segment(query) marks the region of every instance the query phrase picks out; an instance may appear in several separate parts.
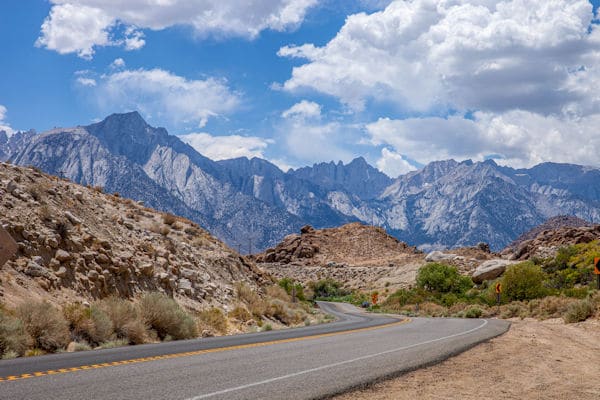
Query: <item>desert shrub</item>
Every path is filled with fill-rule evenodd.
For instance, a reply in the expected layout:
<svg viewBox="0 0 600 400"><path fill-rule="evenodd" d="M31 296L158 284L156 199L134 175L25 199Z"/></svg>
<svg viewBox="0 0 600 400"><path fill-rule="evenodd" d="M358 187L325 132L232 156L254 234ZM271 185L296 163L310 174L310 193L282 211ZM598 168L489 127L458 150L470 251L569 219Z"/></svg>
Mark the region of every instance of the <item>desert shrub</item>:
<svg viewBox="0 0 600 400"><path fill-rule="evenodd" d="M80 304L71 304L63 307L63 313L68 323L74 340L79 342L84 341L92 345L96 346L110 339L113 333L113 325L108 315L101 309L94 305L91 307L86 307Z"/></svg>
<svg viewBox="0 0 600 400"><path fill-rule="evenodd" d="M502 306L501 305L499 314L501 318L516 318L514 317L525 318L529 314L528 310L527 305L522 302L513 302Z"/></svg>
<svg viewBox="0 0 600 400"><path fill-rule="evenodd" d="M176 340L197 337L197 328L194 320L176 301L161 293L155 292L144 294L140 299L139 304L142 318L149 328L156 332L159 339L163 340L168 336Z"/></svg>
<svg viewBox="0 0 600 400"><path fill-rule="evenodd" d="M278 286L271 286L266 288L266 294L268 297L281 300L285 302L290 302L291 298L288 294L282 287Z"/></svg>
<svg viewBox="0 0 600 400"><path fill-rule="evenodd" d="M69 347L73 352L86 351L91 350L92 348L87 342L83 341L79 342L73 342L73 344L71 345L69 345Z"/></svg>
<svg viewBox="0 0 600 400"><path fill-rule="evenodd" d="M446 293L456 293L461 294L465 292L473 286L471 279L468 277L460 275L457 268L437 263L429 263L419 269L416 281L418 287L431 292Z"/></svg>
<svg viewBox="0 0 600 400"><path fill-rule="evenodd" d="M21 305L16 309L17 317L22 321L26 331L32 339L34 347L45 351L52 352L64 347L69 343L70 339L68 324L61 312L49 303L45 302L28 302Z"/></svg>
<svg viewBox="0 0 600 400"><path fill-rule="evenodd" d="M570 305L574 302L574 300L566 297L548 296L543 298L531 300L528 305L529 311L529 315L540 319L555 318L561 317L568 309Z"/></svg>
<svg viewBox="0 0 600 400"><path fill-rule="evenodd" d="M235 308L228 313L228 316L243 322L246 322L252 319L252 315L244 305L237 305Z"/></svg>
<svg viewBox="0 0 600 400"><path fill-rule="evenodd" d="M273 329L271 324L266 324L263 329L265 331L272 331Z"/></svg>
<svg viewBox="0 0 600 400"><path fill-rule="evenodd" d="M249 310L255 317L260 318L265 314L267 306L266 302L246 284L242 282L235 284L237 297L241 301L247 305Z"/></svg>
<svg viewBox="0 0 600 400"><path fill-rule="evenodd" d="M468 309L467 309L464 315L465 315L466 318L480 318L483 314L483 310L480 308L476 307L472 307Z"/></svg>
<svg viewBox="0 0 600 400"><path fill-rule="evenodd" d="M24 354L31 342L31 339L27 333L22 323L19 319L12 316L0 309L0 357L5 358L12 358L10 355L22 356Z"/></svg>
<svg viewBox="0 0 600 400"><path fill-rule="evenodd" d="M53 214L49 206L47 205L42 205L39 209L39 217L40 217L42 221L51 221Z"/></svg>
<svg viewBox="0 0 600 400"><path fill-rule="evenodd" d="M431 302L423 302L419 307L419 314L432 317L444 317L448 316L448 309L435 303Z"/></svg>
<svg viewBox="0 0 600 400"><path fill-rule="evenodd" d="M587 287L575 287L573 288L568 288L563 290L562 292L565 296L575 298L582 299L587 297L590 292L589 288Z"/></svg>
<svg viewBox="0 0 600 400"><path fill-rule="evenodd" d="M269 303L266 315L270 317L274 318L286 325L297 324L304 321L306 314L303 310L290 308L287 303L281 300L277 299L272 299Z"/></svg>
<svg viewBox="0 0 600 400"><path fill-rule="evenodd" d="M584 321L588 318L593 315L594 311L593 303L588 299L575 301L571 304L563 315L563 320L567 323L572 323Z"/></svg>
<svg viewBox="0 0 600 400"><path fill-rule="evenodd" d="M422 302L424 300L422 296L414 290L400 289L391 295L384 301L382 305L386 308L393 310L398 311L407 304L414 304Z"/></svg>
<svg viewBox="0 0 600 400"><path fill-rule="evenodd" d="M175 216L169 213L166 213L162 215L162 217L164 224L169 225L171 225L175 223L177 219Z"/></svg>
<svg viewBox="0 0 600 400"><path fill-rule="evenodd" d="M113 340L102 343L98 348L99 349L108 349L122 347L126 346L130 344L127 339L116 339L118 340Z"/></svg>
<svg viewBox="0 0 600 400"><path fill-rule="evenodd" d="M503 295L510 300L526 300L543 297L549 292L543 285L546 276L540 267L530 262L516 264L508 267L502 279L503 285Z"/></svg>
<svg viewBox="0 0 600 400"><path fill-rule="evenodd" d="M112 323L114 332L117 338L127 340L129 344L143 344L146 340L146 334L147 328L144 323L137 308L132 302L115 297L109 297L98 302L96 306L106 314Z"/></svg>
<svg viewBox="0 0 600 400"><path fill-rule="evenodd" d="M206 329L222 334L226 334L228 326L227 319L220 308L213 308L215 307L201 311L198 315L198 322L202 330Z"/></svg>

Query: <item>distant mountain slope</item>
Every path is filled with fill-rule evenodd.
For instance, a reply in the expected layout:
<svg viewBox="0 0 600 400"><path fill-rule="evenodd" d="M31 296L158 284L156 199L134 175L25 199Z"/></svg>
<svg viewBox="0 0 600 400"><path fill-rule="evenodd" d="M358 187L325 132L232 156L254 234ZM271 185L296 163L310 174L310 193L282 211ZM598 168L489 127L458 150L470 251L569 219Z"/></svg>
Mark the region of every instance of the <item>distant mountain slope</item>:
<svg viewBox="0 0 600 400"><path fill-rule="evenodd" d="M103 187L107 191L144 201L150 206L184 216L197 222L221 239L244 252L257 252L275 244L307 223L319 229L359 221L382 227L399 239L426 249L468 246L487 241L493 250L500 250L524 232L557 215L571 215L593 222L600 222L600 169L567 164L545 163L529 169L516 169L500 166L491 160L481 162L445 160L430 163L420 170L392 179L372 167L361 156L349 163L324 163L285 172L266 160L241 158L214 162L162 128L154 128L147 124L137 112L113 115L96 124L64 129L56 129L37 135L31 132L11 135L0 134L0 158L22 165L35 165L50 173L67 177L79 183Z"/></svg>

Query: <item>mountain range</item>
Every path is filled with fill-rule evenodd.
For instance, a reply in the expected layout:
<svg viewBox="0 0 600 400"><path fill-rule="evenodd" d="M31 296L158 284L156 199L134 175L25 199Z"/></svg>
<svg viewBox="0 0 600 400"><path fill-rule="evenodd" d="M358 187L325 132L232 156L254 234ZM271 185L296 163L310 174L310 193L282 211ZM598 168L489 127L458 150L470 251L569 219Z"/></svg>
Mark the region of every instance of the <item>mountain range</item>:
<svg viewBox="0 0 600 400"><path fill-rule="evenodd" d="M591 222L600 222L600 169L568 164L544 163L528 169L516 169L498 165L492 160L480 162L450 160L433 162L419 170L392 179L370 165L361 156L348 164L329 162L283 172L274 164L259 158L241 158L219 161L209 159L162 128L150 127L137 112L111 115L102 121L91 125L55 129L38 134L32 130L9 135L0 131L0 159L21 165L33 165L49 173L65 177L83 185L100 186L106 191L141 201L151 207L183 216L195 221L242 253L257 252L277 243L285 236L308 224L320 229L357 221L383 227L393 236L425 250L471 245L486 241L494 251L501 249L524 232L556 215L573 215Z"/></svg>

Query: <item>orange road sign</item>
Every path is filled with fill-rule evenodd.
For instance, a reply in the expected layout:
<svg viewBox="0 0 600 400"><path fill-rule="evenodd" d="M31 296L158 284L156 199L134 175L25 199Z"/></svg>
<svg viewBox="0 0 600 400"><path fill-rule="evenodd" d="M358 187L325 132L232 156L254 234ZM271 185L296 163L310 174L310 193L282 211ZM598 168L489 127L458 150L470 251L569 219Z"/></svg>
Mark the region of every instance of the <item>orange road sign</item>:
<svg viewBox="0 0 600 400"><path fill-rule="evenodd" d="M376 292L372 294L372 303L373 305L377 305L378 297L378 292L377 294Z"/></svg>
<svg viewBox="0 0 600 400"><path fill-rule="evenodd" d="M595 259L594 257L594 274L599 275L600 275L600 257L596 257Z"/></svg>
<svg viewBox="0 0 600 400"><path fill-rule="evenodd" d="M502 291L502 287L501 283L496 283L495 288L495 292L496 294L500 294Z"/></svg>

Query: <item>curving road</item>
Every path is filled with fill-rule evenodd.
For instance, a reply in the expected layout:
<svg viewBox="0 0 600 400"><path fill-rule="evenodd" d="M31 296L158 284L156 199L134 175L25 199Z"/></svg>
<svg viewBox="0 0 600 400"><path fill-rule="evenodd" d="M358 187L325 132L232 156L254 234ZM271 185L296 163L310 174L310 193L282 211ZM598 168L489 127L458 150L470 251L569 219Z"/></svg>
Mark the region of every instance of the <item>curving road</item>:
<svg viewBox="0 0 600 400"><path fill-rule="evenodd" d="M505 332L510 327L507 322L498 320L417 318L406 320L388 316L368 314L348 304L318 303L324 310L336 316L337 320L329 324L277 331L93 351L0 361L0 399L139 399L310 399L326 397L380 379L440 361Z"/></svg>

